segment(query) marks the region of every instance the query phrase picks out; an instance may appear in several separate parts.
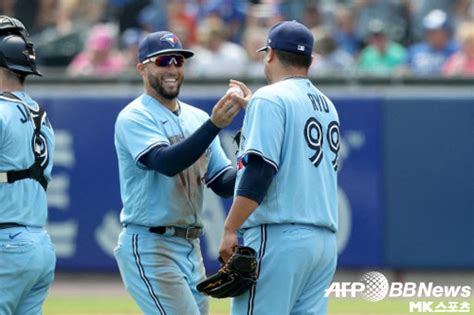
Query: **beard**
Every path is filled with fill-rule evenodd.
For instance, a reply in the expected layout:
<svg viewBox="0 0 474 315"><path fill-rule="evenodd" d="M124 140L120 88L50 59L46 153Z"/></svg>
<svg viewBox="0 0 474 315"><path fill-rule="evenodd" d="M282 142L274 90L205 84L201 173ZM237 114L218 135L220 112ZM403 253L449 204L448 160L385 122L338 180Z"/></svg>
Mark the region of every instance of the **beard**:
<svg viewBox="0 0 474 315"><path fill-rule="evenodd" d="M160 81L161 81L162 77L158 78L150 74L148 74L148 81L150 85L156 93L166 99L171 100L175 99L179 94L180 89L183 79L182 77L178 79L177 80L177 85L176 89L167 89L162 85Z"/></svg>

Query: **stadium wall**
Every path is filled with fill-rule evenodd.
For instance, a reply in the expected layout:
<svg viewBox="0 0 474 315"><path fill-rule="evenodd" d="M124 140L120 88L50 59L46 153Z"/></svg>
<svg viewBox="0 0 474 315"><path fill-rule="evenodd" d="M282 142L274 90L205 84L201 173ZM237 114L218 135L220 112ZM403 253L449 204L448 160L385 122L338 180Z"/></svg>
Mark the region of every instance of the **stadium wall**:
<svg viewBox="0 0 474 315"><path fill-rule="evenodd" d="M333 100L339 111L342 130L341 159L339 196L340 229L338 233L339 267L343 268L452 269L474 269L474 257L472 231L474 219L474 202L472 190L473 167L470 163L474 154L472 140L474 121L474 96L468 87L455 87L442 94L439 87L403 86L384 88L377 86L340 86L330 84L322 88ZM57 141L54 176L48 192L50 211L49 229L56 245L58 257L58 270L77 271L117 271L112 251L121 228L118 217L121 207L116 159L113 142L114 121L119 111L141 91L140 85L67 85L54 89L49 86L32 85L31 93L47 110L56 131ZM223 200L206 190L204 215L206 224L206 232L201 241L206 265L210 272L218 267L216 259L223 221L231 200ZM183 86L183 100L210 113L212 106L225 90L225 84ZM244 114L240 114L230 127L220 135L228 156L235 160L236 147L231 138L241 123Z"/></svg>

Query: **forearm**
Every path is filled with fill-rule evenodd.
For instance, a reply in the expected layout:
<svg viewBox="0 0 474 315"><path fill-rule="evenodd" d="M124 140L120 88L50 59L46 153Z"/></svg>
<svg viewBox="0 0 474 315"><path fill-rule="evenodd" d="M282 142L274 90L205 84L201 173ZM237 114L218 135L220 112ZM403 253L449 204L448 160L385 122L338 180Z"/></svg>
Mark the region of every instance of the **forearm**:
<svg viewBox="0 0 474 315"><path fill-rule="evenodd" d="M219 133L220 129L213 124L209 119L189 137L178 143L168 146L160 147L153 149L142 157L139 161L147 167L165 175L172 177L190 166L199 159L212 142L217 134Z"/></svg>
<svg viewBox="0 0 474 315"><path fill-rule="evenodd" d="M236 196L230 210L228 215L224 224L224 230L229 232L233 232L237 231L258 206L258 203L248 198L240 196Z"/></svg>

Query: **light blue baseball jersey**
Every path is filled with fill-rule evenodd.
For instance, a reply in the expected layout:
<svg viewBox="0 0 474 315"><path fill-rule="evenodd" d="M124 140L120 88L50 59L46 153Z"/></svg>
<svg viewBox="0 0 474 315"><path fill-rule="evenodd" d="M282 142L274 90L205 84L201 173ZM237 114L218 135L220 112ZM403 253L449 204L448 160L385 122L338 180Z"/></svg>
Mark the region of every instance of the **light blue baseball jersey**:
<svg viewBox="0 0 474 315"><path fill-rule="evenodd" d="M34 163L35 159L33 152L32 143L34 132L34 126L25 105L30 107L34 110L38 110L38 104L24 92L18 91L12 93L22 100L14 100L0 95L0 172L27 169ZM11 222L28 226L41 227L45 225L47 217L47 198L45 190L36 180L28 178L11 183L0 183L0 222ZM50 182L53 163L54 141L54 133L48 119L45 119L41 127L41 132L48 145L42 148L43 159L47 159L48 163L44 172L46 179Z"/></svg>
<svg viewBox="0 0 474 315"><path fill-rule="evenodd" d="M263 201L241 227L248 228L263 224L284 223L298 223L326 227L335 232L338 224L337 209L337 157L340 139L338 114L332 102L323 94L307 78L290 78L257 90L248 104L243 124L238 162L237 188L245 168L245 161L248 154L257 154L276 169L276 173Z"/></svg>
<svg viewBox="0 0 474 315"><path fill-rule="evenodd" d="M120 217L122 224L132 224L148 226L203 226L201 215L202 209L204 184L209 184L217 177L232 166L221 147L219 137L215 138L203 156L191 166L174 177L167 176L153 170L148 169L139 162L140 158L154 148L161 145L171 145L179 142L188 137L210 118L208 114L201 110L179 101L181 111L177 116L158 101L147 94L143 94L124 108L118 116L115 127L115 145L117 153L119 166L120 185L123 207Z"/></svg>

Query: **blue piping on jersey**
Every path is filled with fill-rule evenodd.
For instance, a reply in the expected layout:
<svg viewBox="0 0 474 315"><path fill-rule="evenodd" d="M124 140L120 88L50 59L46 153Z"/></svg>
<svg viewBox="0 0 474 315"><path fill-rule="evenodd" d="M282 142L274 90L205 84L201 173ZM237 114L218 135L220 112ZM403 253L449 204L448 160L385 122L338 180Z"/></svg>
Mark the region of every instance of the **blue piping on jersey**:
<svg viewBox="0 0 474 315"><path fill-rule="evenodd" d="M218 172L212 177L208 180L205 180L206 185L210 185L213 181L226 171L233 168L232 165L228 165Z"/></svg>
<svg viewBox="0 0 474 315"><path fill-rule="evenodd" d="M188 240L188 242L191 246L191 249L187 255L187 258L190 263L191 263L192 267L192 268L191 272L193 273L195 269L195 266L193 262L190 258L190 256L194 250L194 246L193 242Z"/></svg>
<svg viewBox="0 0 474 315"><path fill-rule="evenodd" d="M262 224L264 225L261 225L261 241L259 249L259 256L256 273L257 273L257 280L259 275L263 258L265 251L267 239L267 228L266 224ZM248 304L248 308L247 315L252 315L254 310L254 304L256 293L256 286L257 282L255 283L254 283L250 289Z"/></svg>
<svg viewBox="0 0 474 315"><path fill-rule="evenodd" d="M146 277L143 265L142 265L140 257L138 250L138 234L133 234L132 239L132 246L136 264L138 268L141 279L143 280L147 288L149 294L160 312L160 315L166 315L166 313L159 301L159 300L153 289L153 288L148 278Z"/></svg>
<svg viewBox="0 0 474 315"><path fill-rule="evenodd" d="M278 172L279 168L277 163L265 157L262 152L258 151L259 150L250 149L244 153L244 155L253 154L260 156L262 159L273 167L275 168L276 172Z"/></svg>
<svg viewBox="0 0 474 315"><path fill-rule="evenodd" d="M156 142L150 145L144 150L140 153L139 153L135 159L135 161L139 167L141 164L139 161L141 157L145 155L150 151L155 148L161 146L169 146L169 143L162 141L158 142Z"/></svg>

